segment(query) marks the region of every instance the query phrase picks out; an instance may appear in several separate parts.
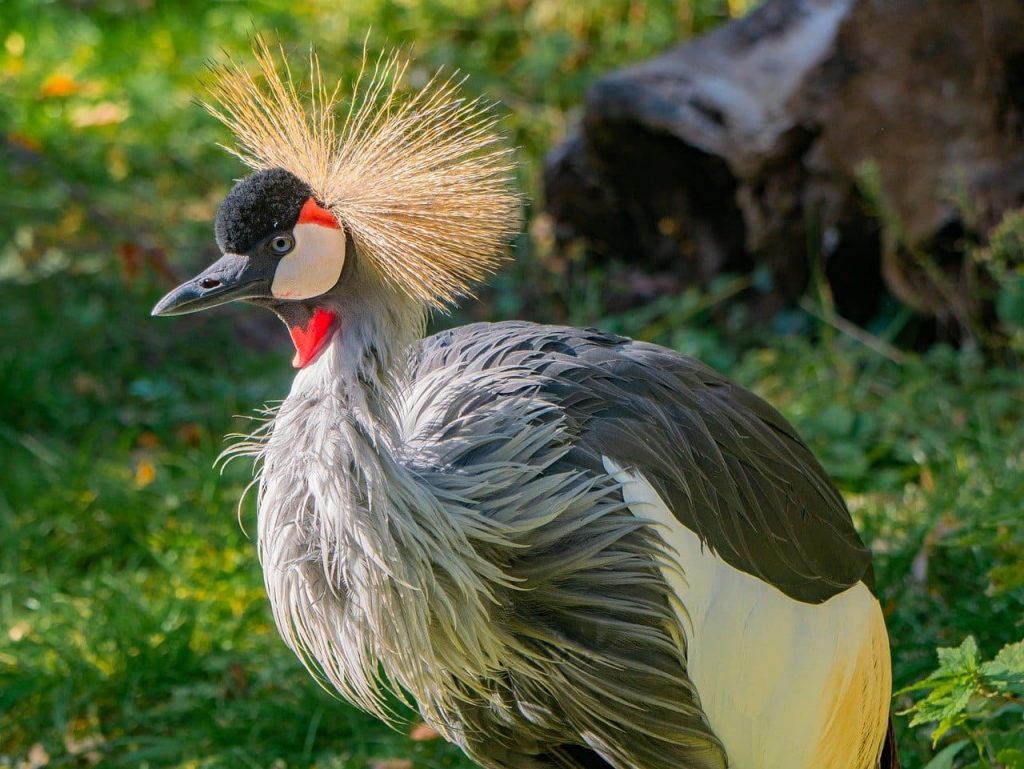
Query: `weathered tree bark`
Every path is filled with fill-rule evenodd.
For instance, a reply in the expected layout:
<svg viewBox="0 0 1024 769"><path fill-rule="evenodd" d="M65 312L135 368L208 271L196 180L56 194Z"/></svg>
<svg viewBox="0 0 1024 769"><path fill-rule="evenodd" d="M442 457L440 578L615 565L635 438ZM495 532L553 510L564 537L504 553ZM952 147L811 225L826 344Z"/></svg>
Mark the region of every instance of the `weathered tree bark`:
<svg viewBox="0 0 1024 769"><path fill-rule="evenodd" d="M579 132L549 154L545 175L546 206L561 240L583 237L593 249L640 261L649 270L669 270L686 280L704 281L723 271L744 272L766 263L774 276L771 308L798 299L819 264L842 314L860 321L874 314L885 287L920 313L963 324L972 310L970 271L963 258L965 237L983 239L1005 210L1024 204L1024 1L1006 0L769 0L757 11L653 60L607 75L590 88Z"/></svg>

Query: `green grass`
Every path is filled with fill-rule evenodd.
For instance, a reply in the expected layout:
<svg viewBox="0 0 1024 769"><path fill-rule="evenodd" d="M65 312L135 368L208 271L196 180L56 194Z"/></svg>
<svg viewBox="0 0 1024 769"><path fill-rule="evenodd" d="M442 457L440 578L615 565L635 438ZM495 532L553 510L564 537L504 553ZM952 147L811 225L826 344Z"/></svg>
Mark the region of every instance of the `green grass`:
<svg viewBox="0 0 1024 769"><path fill-rule="evenodd" d="M293 50L315 39L329 71L351 73L369 25L371 47L387 41L412 46L427 70L444 63L471 72L470 89L500 98L508 130L521 150L523 188L536 197L540 156L561 134L588 81L607 68L651 54L678 39L682 27L700 30L722 16L725 3L613 2L580 4L567 13L559 0L413 3L360 0L339 11L325 3L103 3L76 5L11 0L0 13L0 184L11 191L0 208L0 747L0 767L47 755L51 766L170 767L360 767L387 759L410 759L420 766L466 764L454 749L392 731L322 691L278 639L269 615L253 543L243 532L254 528L252 499L235 512L249 473L240 463L214 471L224 434L246 427L244 415L287 392L290 372L284 329L244 308L170 322L148 318L148 309L167 285L164 263L181 274L212 257L210 224L217 201L242 169L214 145L227 137L192 101L203 62L222 47L243 54L252 29L275 30ZM988 365L972 353L939 348L898 365L826 329L814 329L816 340L762 334L741 347L724 343L707 316L731 290L728 280L704 293L692 291L616 317L605 310L605 275L582 269L559 271L557 257L524 236L517 260L465 317L531 316L595 324L698 354L773 401L794 421L840 484L877 556L877 576L893 641L897 686L909 684L933 669L935 646L955 646L972 633L986 658L1024 633L1024 400L1021 371ZM931 754L928 728L910 729L898 721L907 769L921 768Z"/></svg>

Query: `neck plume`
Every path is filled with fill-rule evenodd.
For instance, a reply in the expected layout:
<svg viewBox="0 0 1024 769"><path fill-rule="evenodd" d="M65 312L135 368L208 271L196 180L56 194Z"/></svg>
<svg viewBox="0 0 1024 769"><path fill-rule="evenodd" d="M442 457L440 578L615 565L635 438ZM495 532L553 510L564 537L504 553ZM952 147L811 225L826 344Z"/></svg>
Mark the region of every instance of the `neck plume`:
<svg viewBox="0 0 1024 769"><path fill-rule="evenodd" d="M479 550L472 534L483 530L466 501L444 486L435 467L420 467L407 456L399 410L410 348L422 327L422 313L394 303L384 313L343 318L343 326L319 359L297 374L292 391L247 453L256 455L259 485L258 542L268 595L281 636L318 678L382 719L393 720L381 692L410 693L438 715L451 704L445 694L431 704L428 698L438 682L463 667L467 652L486 670L498 666L499 650L490 645L485 630L495 590L508 580ZM378 671L383 661L389 679L382 680ZM486 534L492 545L501 537Z"/></svg>

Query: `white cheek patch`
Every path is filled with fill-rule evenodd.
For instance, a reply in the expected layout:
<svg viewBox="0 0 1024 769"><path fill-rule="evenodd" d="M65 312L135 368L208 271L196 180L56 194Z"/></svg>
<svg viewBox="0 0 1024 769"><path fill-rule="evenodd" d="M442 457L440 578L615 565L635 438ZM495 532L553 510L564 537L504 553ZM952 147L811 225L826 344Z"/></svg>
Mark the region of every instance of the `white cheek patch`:
<svg viewBox="0 0 1024 769"><path fill-rule="evenodd" d="M290 253L283 257L277 266L271 288L272 296L282 299L306 299L321 295L331 289L340 278L346 255L346 236L343 228L334 228L312 223L299 223L293 229L295 247Z"/></svg>

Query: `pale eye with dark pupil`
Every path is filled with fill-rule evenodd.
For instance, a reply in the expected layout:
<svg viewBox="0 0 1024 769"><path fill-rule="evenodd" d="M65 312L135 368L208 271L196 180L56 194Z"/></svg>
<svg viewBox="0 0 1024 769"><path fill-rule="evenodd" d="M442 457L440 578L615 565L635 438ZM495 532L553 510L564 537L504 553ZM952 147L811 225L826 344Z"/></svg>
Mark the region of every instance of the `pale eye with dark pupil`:
<svg viewBox="0 0 1024 769"><path fill-rule="evenodd" d="M277 236L271 240L271 250L280 255L288 253L294 246L294 240L287 236Z"/></svg>

